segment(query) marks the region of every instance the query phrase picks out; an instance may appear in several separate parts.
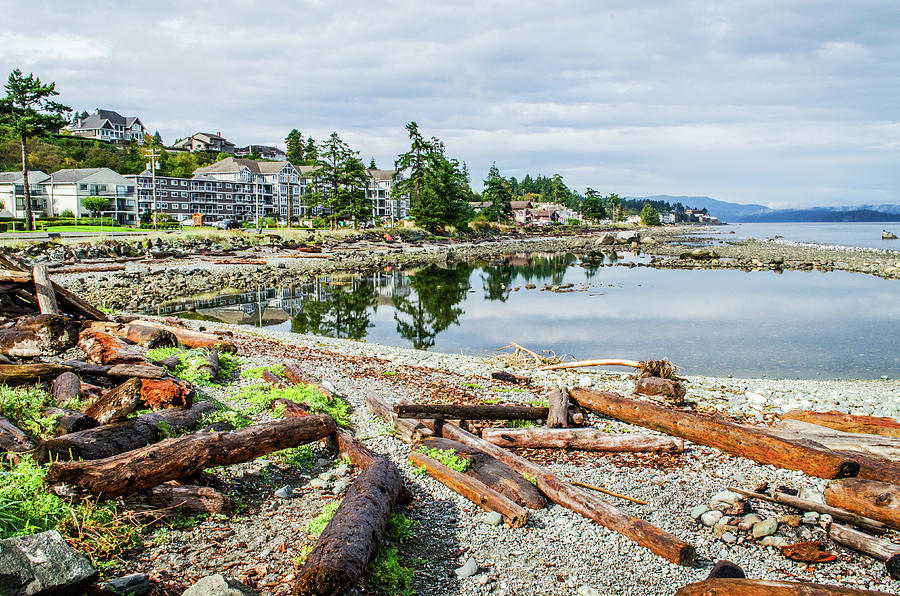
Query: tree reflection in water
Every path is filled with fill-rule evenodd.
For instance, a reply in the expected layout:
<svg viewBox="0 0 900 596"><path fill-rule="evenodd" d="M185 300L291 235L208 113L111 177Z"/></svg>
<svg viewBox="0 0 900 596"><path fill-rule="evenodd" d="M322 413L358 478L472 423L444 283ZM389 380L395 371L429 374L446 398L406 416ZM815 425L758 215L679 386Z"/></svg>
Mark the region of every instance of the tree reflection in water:
<svg viewBox="0 0 900 596"><path fill-rule="evenodd" d="M407 295L393 295L392 301L398 334L411 342L416 349L427 349L435 345L435 339L438 334L457 322L464 311L459 305L465 297L470 285L469 279L474 266L467 264L458 264L454 268L442 269L432 265L418 270L408 276L408 283L412 292Z"/></svg>
<svg viewBox="0 0 900 596"><path fill-rule="evenodd" d="M374 326L370 318L377 308L377 292L368 280L355 276L343 285L325 285L320 287L317 298L304 301L300 310L291 320L291 332L306 333L338 338L361 339L366 336L368 328Z"/></svg>

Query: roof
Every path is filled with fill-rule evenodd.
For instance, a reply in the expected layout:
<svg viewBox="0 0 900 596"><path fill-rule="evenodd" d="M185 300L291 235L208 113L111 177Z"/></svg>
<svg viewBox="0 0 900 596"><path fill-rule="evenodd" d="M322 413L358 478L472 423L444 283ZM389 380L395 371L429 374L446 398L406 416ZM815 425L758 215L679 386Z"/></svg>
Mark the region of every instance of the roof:
<svg viewBox="0 0 900 596"><path fill-rule="evenodd" d="M396 170L367 169L366 170L366 174L371 177L377 180L388 180L392 179L396 172Z"/></svg>
<svg viewBox="0 0 900 596"><path fill-rule="evenodd" d="M102 171L109 171L115 173L110 168L79 168L77 169L65 169L59 170L50 175L48 181L54 183L64 183L77 182L87 177Z"/></svg>
<svg viewBox="0 0 900 596"><path fill-rule="evenodd" d="M256 162L259 173L277 173L281 171L289 162L281 160L283 161L261 162Z"/></svg>
<svg viewBox="0 0 900 596"><path fill-rule="evenodd" d="M511 206L512 210L527 209L532 207L531 201L511 201Z"/></svg>
<svg viewBox="0 0 900 596"><path fill-rule="evenodd" d="M21 184L23 176L21 171L14 171L10 172L0 172L0 184L14 184L18 183ZM49 178L49 175L42 171L38 170L29 171L29 184L38 184Z"/></svg>
<svg viewBox="0 0 900 596"><path fill-rule="evenodd" d="M125 117L112 110L101 109L97 108L93 113L83 120L79 120L68 127L72 130L111 128L115 125L129 128L136 122L140 122L139 118L135 116Z"/></svg>
<svg viewBox="0 0 900 596"><path fill-rule="evenodd" d="M228 173L236 173L246 166L252 173L259 174L270 174L279 172L290 162L284 161L267 162L233 157L229 157L204 167L199 168L194 171L194 176L205 174Z"/></svg>

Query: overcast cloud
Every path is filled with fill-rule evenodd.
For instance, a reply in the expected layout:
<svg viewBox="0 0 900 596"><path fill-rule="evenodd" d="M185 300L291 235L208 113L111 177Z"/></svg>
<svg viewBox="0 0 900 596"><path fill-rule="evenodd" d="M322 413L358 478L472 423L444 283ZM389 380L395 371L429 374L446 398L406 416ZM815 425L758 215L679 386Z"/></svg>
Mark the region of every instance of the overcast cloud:
<svg viewBox="0 0 900 596"><path fill-rule="evenodd" d="M707 195L730 201L780 206L900 203L900 4L896 0L724 2L711 0L506 2L215 1L95 2L1 0L0 73L19 67L56 83L63 102L80 111L102 107L140 117L150 130L159 130L167 143L197 131L218 131L235 143L283 144L287 132L295 127L321 141L335 129L368 160L373 155L380 167L389 167L406 145L404 124L415 119L422 130L444 140L449 154L469 164L476 189L494 160L505 175L561 173L570 187L631 195Z"/></svg>

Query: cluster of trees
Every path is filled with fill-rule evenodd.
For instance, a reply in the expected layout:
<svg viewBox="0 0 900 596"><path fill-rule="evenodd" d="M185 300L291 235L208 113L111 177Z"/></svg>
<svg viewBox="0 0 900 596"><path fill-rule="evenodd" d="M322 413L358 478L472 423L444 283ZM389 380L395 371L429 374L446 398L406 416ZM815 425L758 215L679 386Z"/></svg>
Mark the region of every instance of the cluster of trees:
<svg viewBox="0 0 900 596"><path fill-rule="evenodd" d="M308 204L327 208L327 217L333 228L339 219L349 218L355 223L371 215L371 206L366 197L366 188L368 180L365 166L359 157L358 151L351 149L347 143L341 139L337 132L333 132L330 137L317 148L317 156L313 165L319 166L309 174L313 184L308 185L307 195L303 200Z"/></svg>
<svg viewBox="0 0 900 596"><path fill-rule="evenodd" d="M296 128L291 130L285 139L286 147L287 160L296 166L303 165L317 165L318 157L318 148L313 138L309 137L305 141L301 132Z"/></svg>

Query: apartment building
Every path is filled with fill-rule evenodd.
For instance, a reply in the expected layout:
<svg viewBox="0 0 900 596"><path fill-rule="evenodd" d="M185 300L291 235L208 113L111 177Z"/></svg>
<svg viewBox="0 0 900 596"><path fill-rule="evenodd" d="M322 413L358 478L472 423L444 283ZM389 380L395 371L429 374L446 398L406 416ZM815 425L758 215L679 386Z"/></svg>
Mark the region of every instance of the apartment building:
<svg viewBox="0 0 900 596"><path fill-rule="evenodd" d="M0 201L3 205L0 211L6 217L25 218L25 206L23 176L21 171L15 172L0 172ZM37 217L46 212L47 204L42 183L51 176L41 171L30 171L28 176L33 216Z"/></svg>
<svg viewBox="0 0 900 596"><path fill-rule="evenodd" d="M138 215L134 181L108 168L80 168L59 170L50 175L40 183L47 214L58 215L68 210L78 218L92 215L82 204L82 199L88 196L100 196L108 199L108 206L103 215L112 215L120 224L128 225L137 223Z"/></svg>
<svg viewBox="0 0 900 596"><path fill-rule="evenodd" d="M214 134L210 133L198 132L198 133L180 140L172 146L177 149L183 149L192 152L203 151L235 154L235 144L222 137L220 131Z"/></svg>
<svg viewBox="0 0 900 596"><path fill-rule="evenodd" d="M292 217L302 217L308 212L302 200L305 190L305 182L300 170L288 161L278 161L266 162L230 157L205 167L199 168L193 173L196 178L198 175L209 176L219 180L242 181L254 183L258 189L252 205L252 216L258 214L262 217L272 216L284 219L288 218L288 205L291 205Z"/></svg>
<svg viewBox="0 0 900 596"><path fill-rule="evenodd" d="M139 118L135 116L125 117L112 110L98 109L86 118L79 118L63 129L75 136L106 141L128 141L135 140L139 144L143 144L146 130Z"/></svg>
<svg viewBox="0 0 900 596"><path fill-rule="evenodd" d="M180 221L197 213L201 214L204 225L229 216L243 221L250 218L252 200L260 190L253 181L230 181L202 175L190 178L156 175L156 211L170 215ZM127 177L134 180L137 194L138 208L140 213L154 210L153 190L153 177L148 169L140 174Z"/></svg>
<svg viewBox="0 0 900 596"><path fill-rule="evenodd" d="M410 205L408 197L398 198L392 196L393 184L396 170L366 169L368 183L366 189L366 198L372 202L372 215L374 220L396 221L408 217Z"/></svg>

